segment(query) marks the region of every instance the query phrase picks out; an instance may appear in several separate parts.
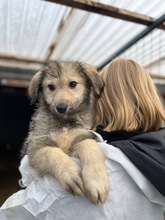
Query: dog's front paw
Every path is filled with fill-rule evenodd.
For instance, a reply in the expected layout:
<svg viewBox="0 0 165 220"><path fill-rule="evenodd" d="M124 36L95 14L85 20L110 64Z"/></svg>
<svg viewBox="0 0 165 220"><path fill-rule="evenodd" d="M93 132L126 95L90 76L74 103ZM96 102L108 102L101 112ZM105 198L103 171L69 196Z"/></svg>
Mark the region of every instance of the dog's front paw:
<svg viewBox="0 0 165 220"><path fill-rule="evenodd" d="M101 204L105 203L107 197L109 193L109 179L107 171L105 166L94 165L92 166L91 164L91 167L89 166L83 168L82 172L82 176L86 193L87 195L94 204Z"/></svg>
<svg viewBox="0 0 165 220"><path fill-rule="evenodd" d="M69 161L65 161L65 165L64 163L59 170L58 176L57 178L58 180L61 184L65 190L73 194L74 195L76 194L81 196L84 195L84 185L82 179L81 173L81 169L79 165L71 159L67 160Z"/></svg>

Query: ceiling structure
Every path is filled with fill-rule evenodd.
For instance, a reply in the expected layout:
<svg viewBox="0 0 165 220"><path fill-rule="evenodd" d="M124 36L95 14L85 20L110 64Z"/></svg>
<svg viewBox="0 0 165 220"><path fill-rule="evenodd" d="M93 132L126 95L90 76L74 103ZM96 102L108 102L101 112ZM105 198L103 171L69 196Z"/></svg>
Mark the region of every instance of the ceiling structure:
<svg viewBox="0 0 165 220"><path fill-rule="evenodd" d="M47 1L35 0L0 0L0 7L0 85L6 85L27 87L29 81L34 73L40 69L49 62L53 60L76 60L89 63L97 67L102 67L105 61L113 59L115 55L135 60L137 62L148 69L149 72L157 83L165 84L165 0L121 0L102 0L98 1L82 0L51 0ZM138 39L138 36L156 22L161 18L161 23L143 37ZM132 45L128 45L133 39L137 39ZM124 51L120 50L125 47Z"/></svg>

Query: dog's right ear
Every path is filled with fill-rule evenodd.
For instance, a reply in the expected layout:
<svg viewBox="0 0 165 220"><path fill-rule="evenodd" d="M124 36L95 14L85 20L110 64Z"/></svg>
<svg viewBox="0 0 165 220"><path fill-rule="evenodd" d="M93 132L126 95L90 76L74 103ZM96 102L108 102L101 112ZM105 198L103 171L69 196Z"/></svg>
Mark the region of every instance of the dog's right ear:
<svg viewBox="0 0 165 220"><path fill-rule="evenodd" d="M36 101L38 97L39 93L39 88L41 83L42 75L42 71L40 71L36 73L33 77L31 81L28 89L28 94L32 105L33 104L36 102Z"/></svg>
<svg viewBox="0 0 165 220"><path fill-rule="evenodd" d="M104 84L103 81L99 75L99 74L96 69L96 68L88 64L83 64L84 73L88 76L91 81L92 85L92 87L96 95L98 95L98 97L100 96L103 89Z"/></svg>

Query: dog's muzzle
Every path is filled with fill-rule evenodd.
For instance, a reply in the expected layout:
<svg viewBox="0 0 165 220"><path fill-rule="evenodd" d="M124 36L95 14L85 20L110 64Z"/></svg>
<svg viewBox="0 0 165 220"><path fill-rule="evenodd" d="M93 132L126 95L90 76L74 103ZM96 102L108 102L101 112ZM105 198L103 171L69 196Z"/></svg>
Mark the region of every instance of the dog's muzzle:
<svg viewBox="0 0 165 220"><path fill-rule="evenodd" d="M65 113L67 109L67 105L65 104L60 104L56 106L56 108L57 112L61 114L61 113Z"/></svg>

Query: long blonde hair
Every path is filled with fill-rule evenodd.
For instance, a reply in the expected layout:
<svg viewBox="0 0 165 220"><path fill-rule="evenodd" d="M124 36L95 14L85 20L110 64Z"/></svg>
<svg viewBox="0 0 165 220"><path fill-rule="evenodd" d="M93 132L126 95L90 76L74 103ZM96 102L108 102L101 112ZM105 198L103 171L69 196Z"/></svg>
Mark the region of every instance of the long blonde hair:
<svg viewBox="0 0 165 220"><path fill-rule="evenodd" d="M105 84L103 92L101 98L98 100L96 108L97 116L97 124L103 124L104 130L108 131L121 130L131 131L135 130L146 131L154 131L159 130L165 118L165 111L162 103L160 99L155 86L149 74L141 66L134 62L135 61L119 58L113 61L107 66L103 70L101 73L101 76Z"/></svg>

